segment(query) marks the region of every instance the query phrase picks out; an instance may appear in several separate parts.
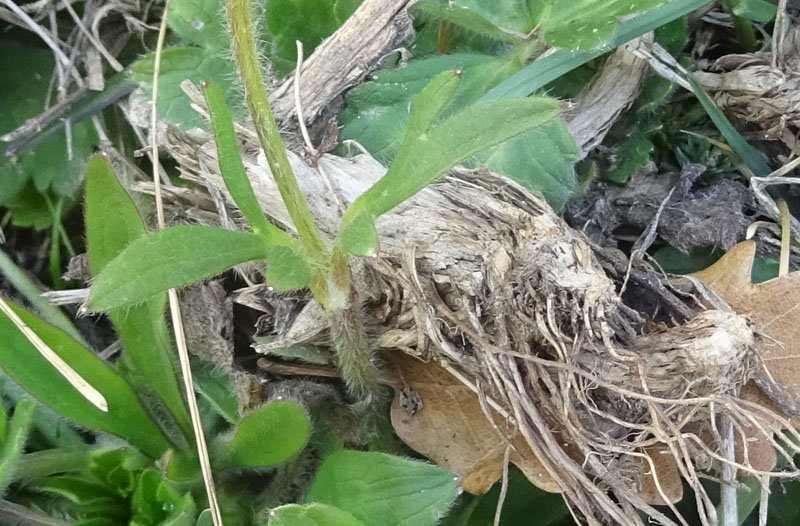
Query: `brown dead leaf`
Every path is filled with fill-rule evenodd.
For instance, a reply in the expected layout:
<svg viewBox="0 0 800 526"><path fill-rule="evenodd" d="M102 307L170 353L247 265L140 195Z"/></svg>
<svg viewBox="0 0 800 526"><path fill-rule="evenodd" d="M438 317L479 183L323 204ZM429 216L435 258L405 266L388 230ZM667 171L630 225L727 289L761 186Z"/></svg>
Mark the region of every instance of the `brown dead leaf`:
<svg viewBox="0 0 800 526"><path fill-rule="evenodd" d="M759 385L768 397L785 413L793 416L800 413L800 272L795 272L761 283L754 284L751 280L751 272L756 246L754 241L746 241L736 245L713 265L693 275L713 290L729 304L737 313L749 317L760 332L766 336L761 347L761 355L764 365Z"/></svg>
<svg viewBox="0 0 800 526"><path fill-rule="evenodd" d="M662 445L647 448L646 453L651 459L658 479L658 485L650 465L642 458L640 463L642 476L641 481L641 497L649 504L662 506L671 503L678 503L683 498L683 484L679 469L676 461L667 447Z"/></svg>
<svg viewBox="0 0 800 526"><path fill-rule="evenodd" d="M414 450L429 458L442 468L452 471L460 477L462 488L469 493L478 495L486 493L502 476L504 457L508 442L488 421L475 394L435 362L425 363L401 352L394 352L386 355L384 371L388 382L395 390L395 397L391 410L392 423L399 437ZM522 437L516 434L511 441L513 448L509 460L518 467L534 485L548 492L559 492L558 487ZM505 436L512 436L513 430L500 415L494 414L496 424Z"/></svg>

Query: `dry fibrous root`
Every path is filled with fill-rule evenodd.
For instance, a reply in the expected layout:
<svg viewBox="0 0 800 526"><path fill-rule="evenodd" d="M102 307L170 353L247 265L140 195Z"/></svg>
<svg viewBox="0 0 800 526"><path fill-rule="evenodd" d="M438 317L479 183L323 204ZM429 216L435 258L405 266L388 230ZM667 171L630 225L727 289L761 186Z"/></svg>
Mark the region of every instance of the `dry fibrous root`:
<svg viewBox="0 0 800 526"><path fill-rule="evenodd" d="M415 197L377 220L382 245L378 257L354 261L354 274L374 348L393 349L445 364L503 408L559 487L577 518L589 524L641 524L634 508L642 509L666 525L675 523L651 504L670 504L681 497L680 477L694 490L697 508L704 525L717 523L715 505L700 482L702 478L721 480L723 463L736 467L740 476L764 473L749 448L768 439L788 461L797 450L792 439L800 437L783 417L761 406L738 398L738 391L757 371L759 338L748 320L726 309L701 308L696 298L687 302L688 322L663 324L649 321L620 302L615 283L606 276L583 235L569 227L539 196L492 172L455 169ZM186 178L213 189L230 202L217 170L212 137L188 139L175 129L168 136L170 150ZM345 159L327 155L320 158L337 194L348 204L386 170L368 156ZM298 180L325 234L334 236L338 207L317 172L296 155L290 155ZM300 309L292 295L294 322L272 326L273 335L283 343L324 342L328 323L312 300ZM279 225L288 223L264 158L248 147L245 136L245 163L262 207ZM732 426L739 449L735 459L726 454L724 426ZM795 469L772 473L779 477L797 476Z"/></svg>
<svg viewBox="0 0 800 526"><path fill-rule="evenodd" d="M718 104L742 120L755 124L764 130L766 138L776 138L784 142L788 147L796 152L800 151L798 136L800 132L800 40L800 28L795 27L788 33L778 49L774 64L771 53L736 54L724 56L717 60L708 71L695 73L695 79L706 89L712 92Z"/></svg>

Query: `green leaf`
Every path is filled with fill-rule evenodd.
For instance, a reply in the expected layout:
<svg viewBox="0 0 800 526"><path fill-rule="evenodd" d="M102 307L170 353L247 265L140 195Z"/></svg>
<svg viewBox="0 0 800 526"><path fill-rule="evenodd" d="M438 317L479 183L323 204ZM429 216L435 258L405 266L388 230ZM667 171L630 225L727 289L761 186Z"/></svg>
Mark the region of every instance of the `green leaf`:
<svg viewBox="0 0 800 526"><path fill-rule="evenodd" d="M196 391L207 400L216 411L231 424L235 424L239 419L238 399L235 393L235 387L230 375L212 364L196 362L192 368L195 387Z"/></svg>
<svg viewBox="0 0 800 526"><path fill-rule="evenodd" d="M650 161L650 157L654 149L654 145L646 134L641 134L630 138L628 141L620 142L620 149L616 156L618 160L613 169L604 176L609 180L619 184L623 184Z"/></svg>
<svg viewBox="0 0 800 526"><path fill-rule="evenodd" d="M347 96L347 108L339 115L340 139L353 139L363 145L379 161L388 166L400 147L410 115L409 110L411 103L429 83L431 79L449 70L462 70L462 76L452 101L441 113L442 118L471 104L487 90L521 68L521 62L513 57L494 57L473 53L459 53L411 60L405 68L374 72L372 81L366 82L352 89ZM450 79L454 83L459 79Z"/></svg>
<svg viewBox="0 0 800 526"><path fill-rule="evenodd" d="M77 340L83 343L81 334L75 327L69 317L58 307L50 304L48 300L41 295L44 291L41 286L32 280L24 270L17 266L4 250L0 249L0 274L19 292L23 295L25 299L36 311L41 318L63 330Z"/></svg>
<svg viewBox="0 0 800 526"><path fill-rule="evenodd" d="M127 496L134 492L136 485L138 474L150 464L149 460L140 453L134 450L125 448L94 451L90 452L88 471L98 480L115 490L122 495Z"/></svg>
<svg viewBox="0 0 800 526"><path fill-rule="evenodd" d="M711 0L673 0L620 24L614 37L607 45L600 49L571 51L564 49L540 58L511 76L487 92L477 103L508 98L528 96L564 74L601 55L643 34L691 12L707 4Z"/></svg>
<svg viewBox="0 0 800 526"><path fill-rule="evenodd" d="M357 519L351 514L334 506L317 503L312 503L305 505L290 504L278 507L270 512L269 526L367 526L364 522Z"/></svg>
<svg viewBox="0 0 800 526"><path fill-rule="evenodd" d="M72 196L81 183L86 159L96 147L97 139L95 131L90 122L82 122L71 127L71 141L72 157L68 158L66 136L62 133L46 141L34 150L21 153L15 158L8 157L0 150L0 206L24 207L25 203L16 201L28 182L32 183L31 189L40 194L47 193L56 196ZM3 109L0 113L0 135L13 130L29 119L40 114L52 100L47 99L50 94L47 81L53 73L54 67L53 54L48 48L4 33L0 38L0 72L0 90L3 100ZM40 227L47 226L48 220L35 222L29 219L25 222Z"/></svg>
<svg viewBox="0 0 800 526"><path fill-rule="evenodd" d="M277 400L272 402L243 418L238 424L231 440L219 445L219 463L224 466L257 467L275 465L286 461L296 454L307 442L310 430L310 424L302 407L293 402Z"/></svg>
<svg viewBox="0 0 800 526"><path fill-rule="evenodd" d="M50 492L56 493L65 497L75 504L83 505L99 503L119 503L118 496L114 489L98 481L91 480L83 476L75 475L59 475L40 480L36 485L37 489Z"/></svg>
<svg viewBox="0 0 800 526"><path fill-rule="evenodd" d="M13 415L5 430L4 437L0 451L0 495L2 495L9 484L13 481L15 466L23 451L32 425L35 411L35 403L29 400L21 400L16 404Z"/></svg>
<svg viewBox="0 0 800 526"><path fill-rule="evenodd" d="M457 54L411 61L406 68L376 73L375 80L355 88L348 96L348 107L339 118L343 126L339 136L344 139L353 139L360 143L380 161L388 165L403 141L403 124L409 122L409 108L411 100L420 93L430 77L438 74L448 78L447 70L462 69L462 79L450 104L443 108L441 114L446 117L471 104L488 89L518 69L521 62L513 57L492 57L474 54ZM573 164L577 157L577 146L559 118L538 130L485 151L464 163L471 166L481 165L504 174L529 188L541 192L555 208L559 208L566 198L572 194L575 185ZM422 94L414 101L415 112Z"/></svg>
<svg viewBox="0 0 800 526"><path fill-rule="evenodd" d="M419 17L436 22L444 22L452 25L462 30L480 37L513 44L522 41L520 37L498 27L480 13L472 9L465 8L454 3L443 4L428 0L417 3L413 6L411 11L416 20ZM495 2L496 5L518 4L514 2Z"/></svg>
<svg viewBox="0 0 800 526"><path fill-rule="evenodd" d="M554 46L572 50L593 49L606 43L616 34L620 17L651 9L665 3L665 0L575 0L568 2L553 0L544 0L534 4L536 23L541 28L548 43Z"/></svg>
<svg viewBox="0 0 800 526"><path fill-rule="evenodd" d="M140 474L136 489L131 500L133 515L130 521L130 526L149 526L153 525L168 526L194 526L196 522L196 505L190 493L182 494L167 481L163 479L161 473L154 469L147 469Z"/></svg>
<svg viewBox="0 0 800 526"><path fill-rule="evenodd" d="M454 165L481 151L539 127L554 119L560 111L560 104L551 98L531 98L499 101L470 107L450 117L425 134L406 138L400 151L386 174L354 202L345 213L342 220L343 230L363 212L375 217L380 216L415 194Z"/></svg>
<svg viewBox="0 0 800 526"><path fill-rule="evenodd" d="M241 156L230 109L225 101L223 90L218 85L206 82L203 86L212 124L218 155L220 170L226 186L235 202L255 233L263 236L267 244L271 245L278 244L293 247L297 245L296 241L287 234L268 221L257 200L244 167Z"/></svg>
<svg viewBox="0 0 800 526"><path fill-rule="evenodd" d="M273 65L279 78L292 71L297 57L295 40L300 40L303 44L305 58L307 58L322 41L333 33L357 8L361 4L361 0L270 0L266 5L266 26L271 36L272 45L269 51L270 58L279 60Z"/></svg>
<svg viewBox="0 0 800 526"><path fill-rule="evenodd" d="M158 100L159 118L175 123L185 130L197 127L207 129L209 124L190 106L190 102L181 89L180 84L187 79L197 85L202 81L212 81L221 86L228 101L235 102L235 116L242 120L245 116L241 94L236 91L233 81L237 78L235 64L230 54L230 41L224 25L225 18L222 0L174 0L171 4L169 19L170 29L192 47L177 47L165 49L162 54ZM155 54L151 53L142 58L131 67L133 81L143 83L150 92Z"/></svg>
<svg viewBox="0 0 800 526"><path fill-rule="evenodd" d="M771 171L762 153L751 146L747 142L725 116L719 108L692 77L687 77L690 83L698 100L706 112L730 146L742 160L756 177L767 177Z"/></svg>
<svg viewBox="0 0 800 526"><path fill-rule="evenodd" d="M144 301L158 293L171 288L184 286L224 271L239 263L264 258L265 246L262 238L255 234L203 226L177 226L164 229L134 241L97 276L90 294L89 305L98 310L108 310Z"/></svg>
<svg viewBox="0 0 800 526"><path fill-rule="evenodd" d="M137 371L161 399L186 435L191 437L191 423L179 384L164 314L167 294L163 294L123 311L110 312L110 317L121 338L126 352L135 366ZM103 156L97 155L88 160L86 179L86 216L88 253L91 272L95 277L132 242L147 235L145 224L131 198L117 179L110 164Z"/></svg>
<svg viewBox="0 0 800 526"><path fill-rule="evenodd" d="M160 118L176 124L183 130L195 128L208 129L208 123L191 107L189 98L183 93L180 85L185 79L197 84L203 81L212 81L222 86L228 99L232 101L238 100L233 89L233 81L236 77L235 63L215 48L177 47L165 49L162 54L158 100L158 114ZM132 66L132 77L134 81L142 83L149 87L152 82L154 62L154 54L148 54ZM240 111L235 115L239 118L244 118L244 111Z"/></svg>
<svg viewBox="0 0 800 526"><path fill-rule="evenodd" d="M486 166L505 175L526 187L542 194L547 201L555 210L559 210L575 190L575 177L573 163L578 160L578 149L562 118L556 118L541 127L489 150L479 153L464 163L468 166Z"/></svg>
<svg viewBox="0 0 800 526"><path fill-rule="evenodd" d="M454 475L435 466L382 453L345 450L333 453L322 464L306 497L306 501L332 505L348 512L367 525L388 524L395 526L434 526L452 504L458 493L458 484Z"/></svg>
<svg viewBox="0 0 800 526"><path fill-rule="evenodd" d="M535 27L536 23L528 4L532 2L523 2L514 0L508 1L486 2L483 0L455 0L452 4L459 6L463 9L476 13L483 17L499 28L509 29L522 34L527 34Z"/></svg>
<svg viewBox="0 0 800 526"><path fill-rule="evenodd" d="M746 18L755 22L764 23L768 23L776 16L777 10L776 6L764 0L729 0L727 3L732 6L732 11L734 15L741 17Z"/></svg>
<svg viewBox="0 0 800 526"><path fill-rule="evenodd" d="M195 526L214 526L213 521L213 517L212 517L210 509L205 509L199 515Z"/></svg>
<svg viewBox="0 0 800 526"><path fill-rule="evenodd" d="M343 248L354 255L370 257L377 254L379 248L380 240L379 234L374 223L374 217L365 212L362 213L351 222L343 227L340 233L340 238Z"/></svg>
<svg viewBox="0 0 800 526"><path fill-rule="evenodd" d="M289 290L306 286L310 280L311 273L308 265L301 255L290 247L282 245L274 245L266 248L265 255L267 262L267 270L266 281L272 286L279 290Z"/></svg>
<svg viewBox="0 0 800 526"><path fill-rule="evenodd" d="M91 429L108 432L123 438L146 454L154 458L160 457L171 445L141 405L129 385L105 363L62 331L44 322L21 308L14 308L18 315L48 346L90 384L100 391L108 403L108 412L101 411L85 398L51 365L5 315L0 316L0 340L4 342L4 350L0 355L0 366L19 384L27 390L36 398L70 420Z"/></svg>
<svg viewBox="0 0 800 526"><path fill-rule="evenodd" d="M222 0L172 0L168 19L170 29L177 35L186 42L196 46L214 49L227 50L230 45L226 34L224 25L225 15Z"/></svg>
<svg viewBox="0 0 800 526"><path fill-rule="evenodd" d="M416 98L410 115L406 133L408 137L416 137L429 131L444 109L452 100L455 95L460 84L462 74L461 70L449 70L441 73L430 81Z"/></svg>

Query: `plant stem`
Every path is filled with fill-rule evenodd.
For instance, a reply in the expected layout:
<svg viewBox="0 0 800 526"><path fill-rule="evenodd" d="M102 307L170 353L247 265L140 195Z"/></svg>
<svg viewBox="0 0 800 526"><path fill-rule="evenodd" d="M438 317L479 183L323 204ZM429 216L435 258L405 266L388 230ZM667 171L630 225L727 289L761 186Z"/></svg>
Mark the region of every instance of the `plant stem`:
<svg viewBox="0 0 800 526"><path fill-rule="evenodd" d="M263 148L284 203L309 255L318 260L327 260L329 256L321 236L291 168L268 98L258 60L250 15L249 0L227 0L227 12L233 44L234 54L244 86L246 99L260 143Z"/></svg>

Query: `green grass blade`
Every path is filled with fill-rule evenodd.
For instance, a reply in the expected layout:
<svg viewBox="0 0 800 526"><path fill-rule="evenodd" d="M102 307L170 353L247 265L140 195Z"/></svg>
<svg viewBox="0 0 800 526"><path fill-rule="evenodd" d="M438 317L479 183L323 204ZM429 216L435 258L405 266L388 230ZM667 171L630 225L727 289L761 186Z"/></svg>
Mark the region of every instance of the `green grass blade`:
<svg viewBox="0 0 800 526"><path fill-rule="evenodd" d="M476 104L497 100L528 96L564 74L601 55L627 42L675 19L685 15L707 4L711 0L674 0L620 24L616 34L610 43L597 49L576 51L559 50L530 64L487 92Z"/></svg>
<svg viewBox="0 0 800 526"><path fill-rule="evenodd" d="M160 292L173 288L185 286L224 271L239 263L264 258L267 250L263 238L255 234L203 226L177 226L162 230L134 241L97 276L90 293L89 304L94 309L104 311L145 301Z"/></svg>
<svg viewBox="0 0 800 526"><path fill-rule="evenodd" d="M289 246L294 248L297 243L293 238L272 224L263 213L254 193L243 164L234 127L232 114L225 100L222 88L212 83L204 83L203 88L211 120L216 144L220 169L225 184L237 205L255 233L264 237L268 244L276 244Z"/></svg>
<svg viewBox="0 0 800 526"><path fill-rule="evenodd" d="M173 358L174 354L168 332L164 314L166 295L162 293L143 303L122 311L111 312L110 317L124 345L125 351L135 366L137 371L163 402L187 437L192 437L191 421L181 391ZM90 268L93 275L97 276L105 266L124 250L130 243L147 235L146 226L130 196L117 179L108 161L100 154L89 159L86 175L86 212L87 240Z"/></svg>
<svg viewBox="0 0 800 526"><path fill-rule="evenodd" d="M751 146L747 142L725 116L719 108L704 91L700 86L693 78L689 77L688 79L692 86L695 94L703 108L714 123L726 141L752 172L756 177L764 177L769 175L771 171L762 154L757 150Z"/></svg>
<svg viewBox="0 0 800 526"><path fill-rule="evenodd" d="M90 429L107 432L119 436L152 458L158 458L172 446L142 406L130 386L104 362L61 330L43 321L21 308L15 306L14 311L46 344L86 381L101 392L108 404L108 412L101 411L71 385L39 352L6 315L0 315L0 340L5 344L0 357L0 365L8 375L37 399L66 418Z"/></svg>

